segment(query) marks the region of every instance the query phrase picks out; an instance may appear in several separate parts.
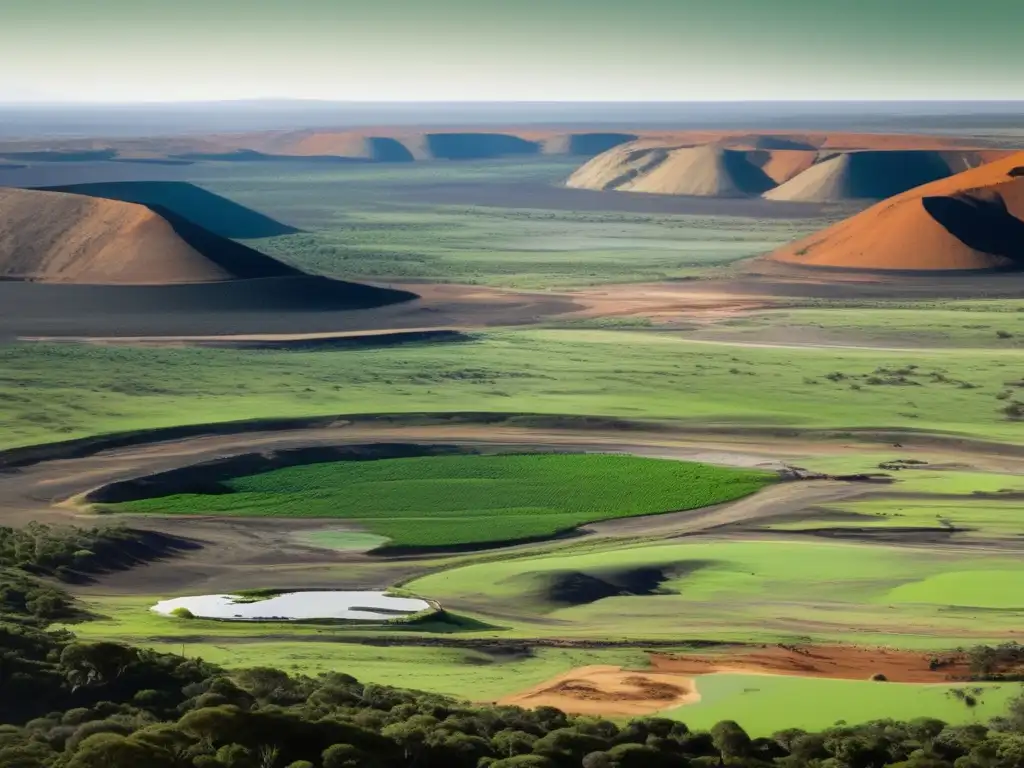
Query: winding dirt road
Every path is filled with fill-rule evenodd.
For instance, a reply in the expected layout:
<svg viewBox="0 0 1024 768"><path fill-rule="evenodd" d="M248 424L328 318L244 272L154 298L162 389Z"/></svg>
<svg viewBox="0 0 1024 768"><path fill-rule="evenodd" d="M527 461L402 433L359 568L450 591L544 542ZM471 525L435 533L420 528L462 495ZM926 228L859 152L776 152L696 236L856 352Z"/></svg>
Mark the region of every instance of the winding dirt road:
<svg viewBox="0 0 1024 768"><path fill-rule="evenodd" d="M813 456L853 455L866 449L863 443L779 437L761 434L702 434L653 427L649 430L526 428L506 425L369 423L339 419L314 426L230 434L211 434L118 447L72 458L42 459L23 467L0 470L0 524L20 526L30 521L90 525L97 519L73 501L75 497L108 483L132 479L225 457L310 447L388 443L457 444L484 451L537 450L622 452L643 456L692 460L721 465L778 469L795 464L813 466ZM147 594L237 586L240 580L255 586L379 588L426 569L430 558L411 556L389 558L317 547L305 537L311 532L351 529L344 521L249 518L216 518L124 515L117 519L129 526L187 538L204 546L130 571L130 575L112 574L83 590L106 593ZM596 523L584 527L583 534L598 537L672 537L704 533L791 514L879 491L878 485L824 480L783 483L736 502L703 509ZM971 454L946 448L946 459L977 468L1024 473L1024 458L976 446ZM901 446L900 455L942 456L941 448Z"/></svg>

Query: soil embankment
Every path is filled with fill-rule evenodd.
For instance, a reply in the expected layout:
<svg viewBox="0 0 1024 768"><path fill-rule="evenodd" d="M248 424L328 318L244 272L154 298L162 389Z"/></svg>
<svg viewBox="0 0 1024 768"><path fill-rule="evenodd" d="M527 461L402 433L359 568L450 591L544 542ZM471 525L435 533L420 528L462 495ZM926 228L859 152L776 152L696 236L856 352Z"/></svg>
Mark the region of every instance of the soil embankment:
<svg viewBox="0 0 1024 768"><path fill-rule="evenodd" d="M651 664L656 671L690 675L702 675L720 673L789 675L834 679L867 680L881 674L887 681L906 683L937 683L971 678L967 655L962 652L936 652L926 653L883 648L837 645L812 646L792 645L779 645L760 648L739 646L701 655L651 654Z"/></svg>

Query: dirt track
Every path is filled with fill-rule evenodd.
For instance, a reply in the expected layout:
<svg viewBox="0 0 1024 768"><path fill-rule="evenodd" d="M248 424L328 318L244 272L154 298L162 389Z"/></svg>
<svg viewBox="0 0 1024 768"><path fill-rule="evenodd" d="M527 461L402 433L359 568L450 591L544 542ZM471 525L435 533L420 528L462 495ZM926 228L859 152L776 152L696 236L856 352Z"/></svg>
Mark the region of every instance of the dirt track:
<svg viewBox="0 0 1024 768"><path fill-rule="evenodd" d="M658 283L598 286L572 291L527 292L457 284L392 283L386 286L419 295L416 300L376 308L340 310L334 297L323 295L314 277L253 280L159 286L63 285L0 280L0 338L31 337L105 338L140 337L322 336L361 332L395 332L422 329L476 329L547 324L592 317L644 317L660 322L703 322L771 308L788 298L863 300L992 297L1020 295L1024 273L978 274L969 277L885 275L866 272L827 272L760 260L743 262L719 278Z"/></svg>
<svg viewBox="0 0 1024 768"><path fill-rule="evenodd" d="M490 449L554 449L570 451L600 450L706 461L727 465L779 467L779 448L766 443L710 442L653 434L634 435L566 430L538 431L511 427L453 426L368 426L339 423L333 426L277 432L206 436L119 448L77 458L45 461L0 475L0 519L15 526L31 521L93 523L68 499L107 483L147 475L229 455L275 451L306 446L390 442L456 443ZM382 587L424 568L413 559L384 559L359 553L334 552L305 545L294 537L295 532L345 528L345 522L325 520L218 519L125 515L118 520L128 525L187 537L206 546L175 558L133 570L129 579L113 575L94 588L104 592L146 593L235 584L241 579L256 585L321 586ZM784 489L769 489L763 509L752 499L712 508L594 525L592 536L681 535L734 522L739 517L789 513L807 503L818 503L825 497L841 498L859 489L843 483L792 483ZM331 571L324 566L360 566ZM788 447L799 456L799 443Z"/></svg>
<svg viewBox="0 0 1024 768"><path fill-rule="evenodd" d="M692 655L651 654L651 664L656 671L692 675L720 673L789 675L835 679L866 680L877 674L884 675L889 682L916 683L939 683L954 679L967 679L970 673L966 655L960 652L928 653L881 648L838 645L817 646L772 646L756 649L744 646L722 649L714 654ZM930 661L934 658L938 663L933 666Z"/></svg>
<svg viewBox="0 0 1024 768"><path fill-rule="evenodd" d="M549 427L531 429L500 424L430 424L338 421L308 427L228 434L209 434L100 450L86 449L72 458L51 458L0 473L0 520L7 525L21 525L31 521L90 524L96 521L66 500L102 485L233 455L317 446L389 442L420 442L475 446L485 450L536 449L621 451L646 456L695 460L726 465L776 468L787 462L804 463L808 456L853 453L864 449L863 444L761 434L703 434L667 428L627 431L606 427L594 429ZM312 547L296 535L313 530L346 528L345 522L328 520L216 519L149 516L122 516L119 523L190 538L206 546L132 571L130 577L112 575L90 589L105 593L147 594L195 589L236 588L240 580L252 586L380 588L426 568L423 558L379 558L356 552L337 552ZM791 515L825 503L878 491L877 485L830 481L783 483L737 502L705 509L587 525L589 536L621 537L690 535L763 518ZM1002 454L998 447L945 448L951 461L999 471L1024 471L1024 457ZM922 451L907 445L900 452L909 456ZM926 449L930 456L943 451L933 446Z"/></svg>

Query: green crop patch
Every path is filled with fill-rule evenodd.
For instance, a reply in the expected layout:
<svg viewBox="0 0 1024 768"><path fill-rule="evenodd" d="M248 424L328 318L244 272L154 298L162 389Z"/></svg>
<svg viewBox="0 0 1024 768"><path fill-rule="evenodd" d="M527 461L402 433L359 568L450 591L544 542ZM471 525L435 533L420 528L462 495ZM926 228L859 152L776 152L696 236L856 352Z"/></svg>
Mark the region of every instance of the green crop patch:
<svg viewBox="0 0 1024 768"><path fill-rule="evenodd" d="M126 512L342 519L358 521L372 533L389 538L391 547L448 547L544 538L564 532L588 522L693 509L734 500L753 493L775 479L774 473L709 466L695 463L614 455L555 454L522 454L514 455L428 457L311 464L233 479L225 483L228 494L182 494L112 505L104 509Z"/></svg>
<svg viewBox="0 0 1024 768"><path fill-rule="evenodd" d="M976 705L970 708L952 692L965 686L907 684L775 675L716 674L700 676L695 680L702 699L699 703L674 709L662 715L684 722L693 729L709 728L723 719L735 719L754 736L765 736L785 728L822 729L845 723L856 723L887 718L910 720L923 717L939 718L954 724L978 723L1004 712L1009 700L1021 692L1016 684L987 684L969 686L975 694Z"/></svg>
<svg viewBox="0 0 1024 768"><path fill-rule="evenodd" d="M892 644L896 647L948 647L968 635L980 642L1002 637L1020 625L1024 571L1018 559L969 550L934 550L836 542L816 539L757 541L718 540L697 536L673 543L616 545L478 562L426 575L405 585L413 593L428 595L452 610L472 613L485 622L489 616L512 617L513 630L522 634L556 633L599 638L696 638L747 642L814 641Z"/></svg>

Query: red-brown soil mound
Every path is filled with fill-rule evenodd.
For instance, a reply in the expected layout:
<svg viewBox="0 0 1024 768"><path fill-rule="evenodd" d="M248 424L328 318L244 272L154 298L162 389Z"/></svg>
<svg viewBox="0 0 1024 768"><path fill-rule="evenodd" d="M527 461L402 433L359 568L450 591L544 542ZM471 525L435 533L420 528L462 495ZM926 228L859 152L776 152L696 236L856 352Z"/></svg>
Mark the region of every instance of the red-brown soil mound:
<svg viewBox="0 0 1024 768"><path fill-rule="evenodd" d="M918 187L886 200L844 221L772 253L768 260L794 265L842 269L888 271L962 271L1024 268L1024 176L1020 175L1024 162L1024 153L1019 153L995 162Z"/></svg>
<svg viewBox="0 0 1024 768"><path fill-rule="evenodd" d="M67 193L0 188L0 278L58 283L159 285L221 281L237 279L298 276L302 273L258 252L211 233L183 219L142 205Z"/></svg>

